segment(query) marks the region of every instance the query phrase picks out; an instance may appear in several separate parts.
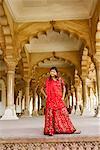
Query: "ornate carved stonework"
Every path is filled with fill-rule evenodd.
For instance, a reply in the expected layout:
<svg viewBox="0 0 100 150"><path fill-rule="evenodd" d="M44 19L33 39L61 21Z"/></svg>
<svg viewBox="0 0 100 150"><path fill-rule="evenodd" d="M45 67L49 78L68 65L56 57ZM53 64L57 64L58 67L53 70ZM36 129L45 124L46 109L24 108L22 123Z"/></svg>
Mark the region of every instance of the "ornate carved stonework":
<svg viewBox="0 0 100 150"><path fill-rule="evenodd" d="M96 137L92 138L91 137L89 138L85 138L79 137L77 138L70 138L64 139L66 138L62 139L64 138L61 139L57 138L36 139L30 139L22 140L24 139L16 140L12 140L14 139L8 140L0 141L0 150L99 150L100 148L100 138L94 138Z"/></svg>

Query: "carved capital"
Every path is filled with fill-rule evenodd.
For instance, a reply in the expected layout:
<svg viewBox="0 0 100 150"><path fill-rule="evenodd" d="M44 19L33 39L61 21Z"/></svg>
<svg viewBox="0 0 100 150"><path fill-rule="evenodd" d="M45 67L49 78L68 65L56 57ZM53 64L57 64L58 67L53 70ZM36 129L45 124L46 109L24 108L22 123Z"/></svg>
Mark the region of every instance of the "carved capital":
<svg viewBox="0 0 100 150"><path fill-rule="evenodd" d="M0 0L0 5L2 2L2 0Z"/></svg>
<svg viewBox="0 0 100 150"><path fill-rule="evenodd" d="M86 82L87 74L85 73L83 73L81 77L82 78L82 82Z"/></svg>
<svg viewBox="0 0 100 150"><path fill-rule="evenodd" d="M4 57L4 59L7 65L8 71L14 71L17 64L17 61L11 56L7 57Z"/></svg>
<svg viewBox="0 0 100 150"><path fill-rule="evenodd" d="M9 35L10 34L10 30L9 26L4 26L2 27L4 35ZM6 39L7 41L7 38Z"/></svg>
<svg viewBox="0 0 100 150"><path fill-rule="evenodd" d="M96 55L95 53L96 56L95 57L100 57L100 20L99 21L97 25L96 40ZM98 56L98 55L99 55L99 56Z"/></svg>
<svg viewBox="0 0 100 150"><path fill-rule="evenodd" d="M71 92L73 93L75 90L74 86L72 84L71 86Z"/></svg>
<svg viewBox="0 0 100 150"><path fill-rule="evenodd" d="M79 71L75 70L75 88L78 86L80 81L79 80L78 72Z"/></svg>
<svg viewBox="0 0 100 150"><path fill-rule="evenodd" d="M96 64L100 63L100 51L98 54L97 52L94 56L94 60Z"/></svg>
<svg viewBox="0 0 100 150"><path fill-rule="evenodd" d="M99 17L99 21L97 25L97 30L100 31L100 19Z"/></svg>
<svg viewBox="0 0 100 150"><path fill-rule="evenodd" d="M26 86L30 86L29 85L31 79L27 77L28 78L24 77L23 76L23 80L26 82Z"/></svg>
<svg viewBox="0 0 100 150"><path fill-rule="evenodd" d="M88 53L88 49L86 48L84 48L83 53L82 60L81 64L82 72L81 78L84 79L87 77L88 69L89 65L88 67L89 60Z"/></svg>
<svg viewBox="0 0 100 150"><path fill-rule="evenodd" d="M7 25L7 20L6 16L0 16L0 24L3 25Z"/></svg>
<svg viewBox="0 0 100 150"><path fill-rule="evenodd" d="M96 64L95 62L97 70L100 70L100 62L96 62Z"/></svg>
<svg viewBox="0 0 100 150"><path fill-rule="evenodd" d="M0 16L4 16L4 10L2 6L2 4L0 4Z"/></svg>

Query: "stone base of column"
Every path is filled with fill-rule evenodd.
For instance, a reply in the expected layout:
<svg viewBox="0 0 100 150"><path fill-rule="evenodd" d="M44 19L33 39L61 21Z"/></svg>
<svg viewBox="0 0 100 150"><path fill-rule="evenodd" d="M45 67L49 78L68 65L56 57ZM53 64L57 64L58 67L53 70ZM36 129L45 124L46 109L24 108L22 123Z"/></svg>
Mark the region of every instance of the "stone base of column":
<svg viewBox="0 0 100 150"><path fill-rule="evenodd" d="M97 111L95 116L99 118L100 116L100 104L97 108Z"/></svg>
<svg viewBox="0 0 100 150"><path fill-rule="evenodd" d="M16 114L15 107L16 106L11 106L7 107L3 116L2 116L1 120L15 120L19 119Z"/></svg>
<svg viewBox="0 0 100 150"><path fill-rule="evenodd" d="M30 117L29 110L27 109L25 109L24 112L21 117Z"/></svg>
<svg viewBox="0 0 100 150"><path fill-rule="evenodd" d="M5 110L4 106L2 102L0 102L0 117L4 115L2 114L4 114Z"/></svg>
<svg viewBox="0 0 100 150"><path fill-rule="evenodd" d="M34 116L38 116L39 115L37 111L33 111L32 115Z"/></svg>
<svg viewBox="0 0 100 150"><path fill-rule="evenodd" d="M76 110L75 114L78 115L82 115L82 113L80 109L80 108L79 104L76 108Z"/></svg>
<svg viewBox="0 0 100 150"><path fill-rule="evenodd" d="M95 110L89 110L88 108L84 108L83 111L82 116L95 116Z"/></svg>
<svg viewBox="0 0 100 150"><path fill-rule="evenodd" d="M76 110L75 111L75 106L73 106L72 109L71 114L75 114Z"/></svg>

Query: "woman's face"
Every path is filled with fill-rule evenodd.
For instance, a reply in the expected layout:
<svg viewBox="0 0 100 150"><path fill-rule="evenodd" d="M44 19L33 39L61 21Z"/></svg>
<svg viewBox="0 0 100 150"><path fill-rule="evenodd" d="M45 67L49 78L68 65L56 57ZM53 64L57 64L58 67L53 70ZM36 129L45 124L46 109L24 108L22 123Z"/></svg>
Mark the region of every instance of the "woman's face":
<svg viewBox="0 0 100 150"><path fill-rule="evenodd" d="M56 70L52 69L51 71L50 69L50 73L51 77L53 77L57 76L57 74Z"/></svg>

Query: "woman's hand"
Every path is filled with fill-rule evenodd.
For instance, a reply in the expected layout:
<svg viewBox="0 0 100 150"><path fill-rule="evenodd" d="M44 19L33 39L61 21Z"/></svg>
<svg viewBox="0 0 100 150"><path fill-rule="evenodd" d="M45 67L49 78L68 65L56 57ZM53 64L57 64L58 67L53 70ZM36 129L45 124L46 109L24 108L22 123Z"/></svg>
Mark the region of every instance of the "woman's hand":
<svg viewBox="0 0 100 150"><path fill-rule="evenodd" d="M46 100L47 99L47 95L45 95Z"/></svg>
<svg viewBox="0 0 100 150"><path fill-rule="evenodd" d="M64 101L64 97L60 98Z"/></svg>

